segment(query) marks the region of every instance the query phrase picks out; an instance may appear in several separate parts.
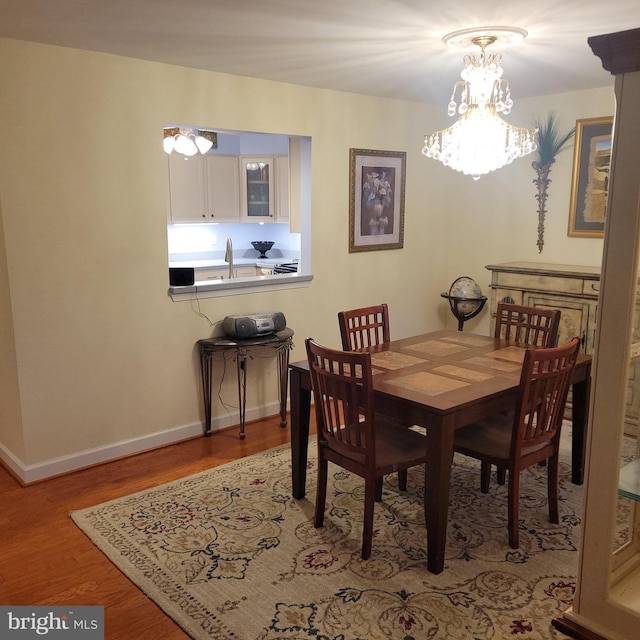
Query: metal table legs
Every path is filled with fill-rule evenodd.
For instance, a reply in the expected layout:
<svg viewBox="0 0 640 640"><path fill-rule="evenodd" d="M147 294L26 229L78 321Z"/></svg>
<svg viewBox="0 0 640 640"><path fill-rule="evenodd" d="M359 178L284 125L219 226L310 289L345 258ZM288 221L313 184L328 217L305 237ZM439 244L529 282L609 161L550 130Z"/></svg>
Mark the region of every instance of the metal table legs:
<svg viewBox="0 0 640 640"><path fill-rule="evenodd" d="M202 384L203 400L205 416L204 429L204 436L207 437L211 435L211 424L212 420L211 407L212 361L212 352L207 352L201 348L200 353L201 376Z"/></svg>
<svg viewBox="0 0 640 640"><path fill-rule="evenodd" d="M199 341L202 387L205 419L204 426L204 436L211 435L212 412L211 408L212 396L211 388L212 384L213 364L214 354L221 351L223 355L228 351L232 351L236 360L238 399L240 427L239 438L245 439L247 366L254 349L269 349L277 351L278 378L280 413L280 424L283 429L287 426L287 401L289 352L292 346L291 337L294 333L290 331L286 334L275 339L260 341L256 340L249 343L223 341L217 342L211 339Z"/></svg>
<svg viewBox="0 0 640 640"><path fill-rule="evenodd" d="M240 431L239 435L241 440L245 438L245 426L246 404L246 377L247 351L244 349L239 349L236 357L237 367L237 374L238 396L239 407L240 427Z"/></svg>
<svg viewBox="0 0 640 640"><path fill-rule="evenodd" d="M237 367L238 400L239 404L240 430L239 435L241 439L245 438L246 395L247 365L250 355L247 349L242 348L237 351L236 359ZM277 359L278 369L278 379L281 426L283 428L287 427L286 413L288 378L289 346L281 346L278 347Z"/></svg>

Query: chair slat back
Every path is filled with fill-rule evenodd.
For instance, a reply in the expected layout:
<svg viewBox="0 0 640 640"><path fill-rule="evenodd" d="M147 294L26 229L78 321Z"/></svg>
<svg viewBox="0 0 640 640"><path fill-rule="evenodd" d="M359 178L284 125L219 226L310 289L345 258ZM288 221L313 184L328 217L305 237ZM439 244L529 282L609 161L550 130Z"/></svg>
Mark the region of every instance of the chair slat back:
<svg viewBox="0 0 640 640"><path fill-rule="evenodd" d="M511 454L517 458L529 451L552 444L559 438L567 396L580 344L577 336L565 346L553 348L530 349L526 351L521 377L519 395L514 418L514 434Z"/></svg>
<svg viewBox="0 0 640 640"><path fill-rule="evenodd" d="M318 438L324 439L329 447L340 453L361 459L362 463L375 461L375 448L373 434L373 387L370 355L366 353L335 350L323 347L308 337L305 342L309 364L316 416Z"/></svg>
<svg viewBox="0 0 640 640"><path fill-rule="evenodd" d="M369 347L390 341L389 315L387 303L378 305L338 312L338 317L342 342L342 346L345 351L352 351Z"/></svg>
<svg viewBox="0 0 640 640"><path fill-rule="evenodd" d="M560 310L517 305L499 302L497 308L494 337L502 338L539 347L555 347L557 343L560 315Z"/></svg>

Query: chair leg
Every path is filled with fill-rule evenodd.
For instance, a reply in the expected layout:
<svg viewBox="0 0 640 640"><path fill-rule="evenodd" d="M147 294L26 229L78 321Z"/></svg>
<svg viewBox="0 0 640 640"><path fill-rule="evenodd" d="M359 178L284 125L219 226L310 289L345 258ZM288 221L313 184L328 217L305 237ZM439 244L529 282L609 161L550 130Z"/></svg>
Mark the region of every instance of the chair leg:
<svg viewBox="0 0 640 640"><path fill-rule="evenodd" d="M497 471L497 481L499 485L504 485L506 480L506 467L502 467L498 466Z"/></svg>
<svg viewBox="0 0 640 640"><path fill-rule="evenodd" d="M508 488L508 525L509 543L512 548L519 549L519 486L520 474L513 469L509 469Z"/></svg>
<svg viewBox="0 0 640 640"><path fill-rule="evenodd" d="M380 477L375 479L375 501L377 502L381 502L382 498L383 482L383 477Z"/></svg>
<svg viewBox="0 0 640 640"><path fill-rule="evenodd" d="M365 495L364 516L362 542L361 556L363 560L369 559L371 554L373 533L373 526L375 497L377 493L378 478L365 480Z"/></svg>
<svg viewBox="0 0 640 640"><path fill-rule="evenodd" d="M548 459L547 468L548 497L549 519L551 523L559 523L558 496L558 456L553 457Z"/></svg>
<svg viewBox="0 0 640 640"><path fill-rule="evenodd" d="M491 464L487 461L483 460L481 463L481 492L488 493L489 489L491 469Z"/></svg>
<svg viewBox="0 0 640 640"><path fill-rule="evenodd" d="M400 491L407 491L407 483L408 469L403 469L398 471L398 487Z"/></svg>
<svg viewBox="0 0 640 640"><path fill-rule="evenodd" d="M317 485L314 523L314 527L318 528L323 526L326 498L328 467L328 461L319 453L317 464L318 465L317 478Z"/></svg>

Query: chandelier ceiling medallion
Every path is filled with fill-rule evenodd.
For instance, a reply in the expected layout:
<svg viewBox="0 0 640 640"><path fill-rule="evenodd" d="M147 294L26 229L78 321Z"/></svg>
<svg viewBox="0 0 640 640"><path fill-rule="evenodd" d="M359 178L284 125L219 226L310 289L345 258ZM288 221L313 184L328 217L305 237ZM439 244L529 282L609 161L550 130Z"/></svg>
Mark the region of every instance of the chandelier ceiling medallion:
<svg viewBox="0 0 640 640"><path fill-rule="evenodd" d="M453 32L444 37L442 41L451 46L480 46L480 57L478 61L473 54L464 55L464 67L461 73L462 80L455 83L448 109L448 116L460 115L458 119L451 127L425 136L422 152L425 156L435 159L455 170L471 176L476 180L483 175L500 168L535 150L537 130L513 126L507 123L499 114L508 115L513 105L508 81L503 78L502 53L487 54L486 48L496 43L503 45L522 40L528 33L522 29L511 27L484 27Z"/></svg>

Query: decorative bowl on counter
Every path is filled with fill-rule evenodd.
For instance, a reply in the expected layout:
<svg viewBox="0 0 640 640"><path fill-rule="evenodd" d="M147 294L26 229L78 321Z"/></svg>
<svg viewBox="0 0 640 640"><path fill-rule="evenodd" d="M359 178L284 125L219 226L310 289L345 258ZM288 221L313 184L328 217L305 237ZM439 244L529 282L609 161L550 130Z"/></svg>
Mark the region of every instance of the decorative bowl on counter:
<svg viewBox="0 0 640 640"><path fill-rule="evenodd" d="M260 252L259 259L267 259L266 252L269 251L273 247L274 243L273 241L252 241L251 243L254 248L255 249Z"/></svg>

